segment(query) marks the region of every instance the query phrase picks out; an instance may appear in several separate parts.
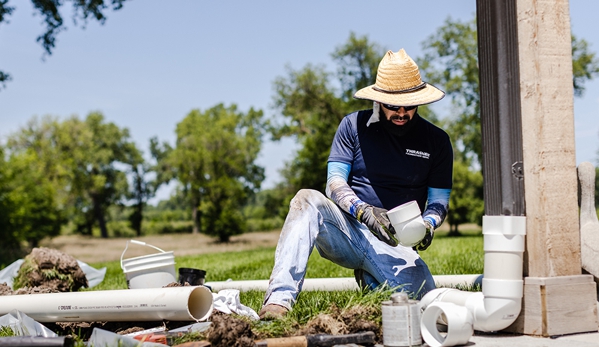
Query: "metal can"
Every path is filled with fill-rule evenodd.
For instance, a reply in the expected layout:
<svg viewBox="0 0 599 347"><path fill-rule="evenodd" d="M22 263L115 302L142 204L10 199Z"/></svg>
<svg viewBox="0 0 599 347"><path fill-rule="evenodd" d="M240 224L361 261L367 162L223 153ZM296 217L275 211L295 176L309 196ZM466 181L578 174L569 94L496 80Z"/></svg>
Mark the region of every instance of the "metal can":
<svg viewBox="0 0 599 347"><path fill-rule="evenodd" d="M391 300L382 302L382 315L383 343L385 347L401 347L422 346L422 341L420 327L421 315L420 308L417 300L409 300L408 295L403 292L391 294Z"/></svg>

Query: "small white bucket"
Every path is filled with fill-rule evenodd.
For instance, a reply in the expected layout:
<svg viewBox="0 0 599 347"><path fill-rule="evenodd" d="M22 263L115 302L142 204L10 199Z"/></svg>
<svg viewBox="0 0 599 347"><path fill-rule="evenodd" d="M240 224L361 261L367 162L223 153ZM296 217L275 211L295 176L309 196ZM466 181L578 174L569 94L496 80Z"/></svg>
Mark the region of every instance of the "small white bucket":
<svg viewBox="0 0 599 347"><path fill-rule="evenodd" d="M145 243L145 242L134 240L129 240L121 256L121 267L126 277L128 289L159 288L176 281L174 255L172 251L166 252L159 248ZM140 245L149 246L161 252L158 253L126 259L122 259L128 247L129 242Z"/></svg>

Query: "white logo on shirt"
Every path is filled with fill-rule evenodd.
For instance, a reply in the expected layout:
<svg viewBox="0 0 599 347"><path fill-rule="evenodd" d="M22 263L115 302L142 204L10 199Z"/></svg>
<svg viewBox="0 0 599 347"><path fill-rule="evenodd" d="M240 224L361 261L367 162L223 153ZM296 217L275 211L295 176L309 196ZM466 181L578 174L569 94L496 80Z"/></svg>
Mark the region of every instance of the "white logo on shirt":
<svg viewBox="0 0 599 347"><path fill-rule="evenodd" d="M410 149L406 149L406 155L408 155L422 158L429 159L430 155L430 153L414 150Z"/></svg>

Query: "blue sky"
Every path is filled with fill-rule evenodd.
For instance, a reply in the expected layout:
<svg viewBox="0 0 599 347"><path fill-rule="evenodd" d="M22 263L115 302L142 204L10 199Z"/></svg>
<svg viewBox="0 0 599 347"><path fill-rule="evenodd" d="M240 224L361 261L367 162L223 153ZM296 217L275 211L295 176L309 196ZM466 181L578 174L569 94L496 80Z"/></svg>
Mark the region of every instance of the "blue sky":
<svg viewBox="0 0 599 347"><path fill-rule="evenodd" d="M12 0L9 4L17 7L7 23L0 24L0 68L14 77L0 93L0 141L23 126L34 116L52 115L61 118L77 115L83 118L91 111L101 111L107 120L129 129L133 138L142 150L147 151L149 139L156 135L160 140L174 143L176 125L193 109L205 110L219 103L236 103L243 112L252 107L264 110L267 115L272 115L273 82L277 76L286 76L285 66L299 70L309 63L326 65L331 72L335 68L329 56L337 46L345 43L352 31L394 51L404 48L414 58L421 55L421 43L449 18L469 20L475 15L475 0L400 1L396 0L344 1L305 0L301 1L211 1L189 0L168 1L150 0L126 2L121 11L109 12L105 26L91 21L84 30L73 25L68 10L62 10L68 29L58 34L55 52L43 60L43 49L35 40L44 30L41 16L34 16L30 0ZM576 160L596 162L599 145L599 79L587 84L584 97L575 99ZM592 51L599 52L599 33L596 16L599 11L599 0L570 0L572 33L590 42ZM296 147L291 139L276 143L266 142L258 162L266 168L267 179L262 187L269 188L279 180L278 170L290 159ZM450 109L449 99L438 102L436 110L442 114ZM166 187L158 197L166 197L169 191Z"/></svg>

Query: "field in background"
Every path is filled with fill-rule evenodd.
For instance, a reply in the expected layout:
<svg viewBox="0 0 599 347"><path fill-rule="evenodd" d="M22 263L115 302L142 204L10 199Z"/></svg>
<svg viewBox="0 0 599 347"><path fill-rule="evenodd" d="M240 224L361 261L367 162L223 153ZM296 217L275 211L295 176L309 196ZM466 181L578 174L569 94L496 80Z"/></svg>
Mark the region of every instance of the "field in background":
<svg viewBox="0 0 599 347"><path fill-rule="evenodd" d="M191 255L197 255L211 253L244 251L264 247L275 247L279 236L279 231L248 233L231 237L231 243L219 243L215 239L202 234L169 234L134 237L133 239L145 242L166 251L173 251L175 257ZM45 240L40 243L41 247L55 248L84 262L89 263L107 262L119 260L124 251L128 241L133 238L110 238L106 239L76 235L57 236L50 240ZM130 245L125 253L124 258L128 258L158 252L151 247L136 245Z"/></svg>
<svg viewBox="0 0 599 347"><path fill-rule="evenodd" d="M218 243L216 239L202 234L180 233L152 235L137 237L114 237L106 239L77 235L64 235L49 239L45 239L40 242L41 247L54 248L72 256L81 261L88 263L108 262L119 260L126 246L128 240L133 239L145 242L166 251L173 251L176 258L182 256L224 252L233 252L268 247L276 247L280 230L247 233L231 237L231 243ZM153 248L136 245L131 245L123 257L128 258L157 252ZM460 231L465 235L479 235L481 231L480 227L473 224L462 225ZM449 229L445 223L436 233L435 240L443 238Z"/></svg>

